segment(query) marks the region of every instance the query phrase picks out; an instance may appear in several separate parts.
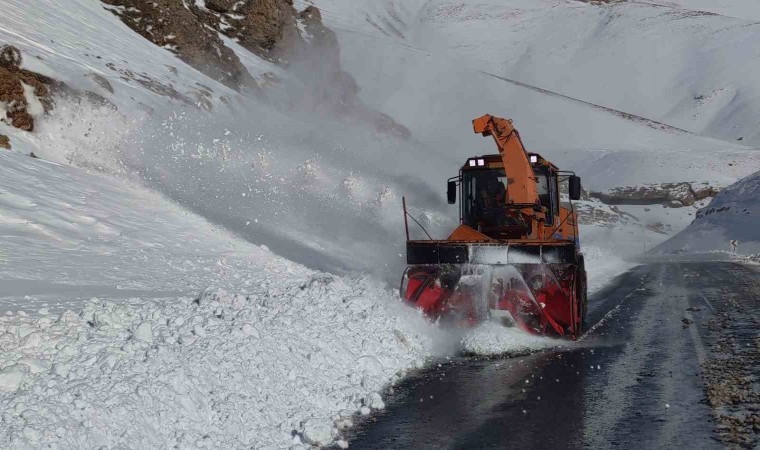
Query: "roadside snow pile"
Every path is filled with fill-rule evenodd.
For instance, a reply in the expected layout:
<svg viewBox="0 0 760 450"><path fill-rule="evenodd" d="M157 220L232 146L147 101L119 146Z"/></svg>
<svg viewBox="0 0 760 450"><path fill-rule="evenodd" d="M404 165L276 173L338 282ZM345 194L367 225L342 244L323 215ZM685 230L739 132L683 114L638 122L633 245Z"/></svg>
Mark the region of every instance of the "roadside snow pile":
<svg viewBox="0 0 760 450"><path fill-rule="evenodd" d="M747 262L760 265L760 252L759 254L751 255L746 258Z"/></svg>
<svg viewBox="0 0 760 450"><path fill-rule="evenodd" d="M510 354L520 354L534 352L558 345L562 341L530 335L515 328L507 328L495 322L489 321L482 324L465 335L462 340L462 348L466 353L482 355L484 356Z"/></svg>
<svg viewBox="0 0 760 450"><path fill-rule="evenodd" d="M694 221L684 230L657 248L657 253L698 253L718 250L733 251L732 240L737 241L736 253L740 255L749 255L760 252L760 192L760 171L740 180L722 191L711 201L709 205L698 212Z"/></svg>
<svg viewBox="0 0 760 450"><path fill-rule="evenodd" d="M385 407L378 391L402 377L406 370L421 367L434 352L434 337L439 331L388 293L365 279L344 279L314 272L306 277L264 281L247 295L230 294L220 289L208 289L197 298L156 301L132 299L128 303L93 300L78 314L68 311L58 317L3 316L0 320L0 448L36 448L53 445L63 448L164 448L168 447L193 448L287 447L294 444L324 445L340 438L341 429L351 425L351 415Z"/></svg>

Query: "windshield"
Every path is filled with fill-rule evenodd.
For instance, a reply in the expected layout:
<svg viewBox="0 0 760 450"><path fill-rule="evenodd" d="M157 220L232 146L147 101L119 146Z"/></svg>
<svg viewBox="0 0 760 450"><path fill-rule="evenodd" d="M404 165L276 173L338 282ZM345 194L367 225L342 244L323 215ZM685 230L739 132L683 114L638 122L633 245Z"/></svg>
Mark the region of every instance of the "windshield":
<svg viewBox="0 0 760 450"><path fill-rule="evenodd" d="M506 205L507 199L507 178L504 169L465 170L462 177L463 191L462 219L463 223L493 237L499 234L496 230L506 227L519 226L519 222L515 219L509 217ZM546 171L540 169L535 171L538 193L541 204L546 206L548 210L552 211L551 199L553 190ZM552 214L547 214L547 224L552 225Z"/></svg>
<svg viewBox="0 0 760 450"><path fill-rule="evenodd" d="M463 223L477 229L484 227L497 227L506 217L506 187L507 179L503 169L485 169L474 171L468 171L463 174Z"/></svg>

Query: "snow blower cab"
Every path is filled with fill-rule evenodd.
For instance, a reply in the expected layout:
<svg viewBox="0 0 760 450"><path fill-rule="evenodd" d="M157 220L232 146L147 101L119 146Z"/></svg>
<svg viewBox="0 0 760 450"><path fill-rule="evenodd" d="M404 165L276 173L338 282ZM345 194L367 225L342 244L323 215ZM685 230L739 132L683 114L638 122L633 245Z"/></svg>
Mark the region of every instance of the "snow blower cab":
<svg viewBox="0 0 760 450"><path fill-rule="evenodd" d="M444 240L410 240L407 226L407 268L404 273L400 291L402 298L422 310L432 319L458 326L476 324L489 318L537 334L579 337L586 309L586 275L578 237L578 224L572 201L581 198L580 178L569 172L562 171L538 154L527 152L510 120L485 115L473 121L474 131L494 138L500 154L469 158L461 168L459 175L448 180L447 198L450 204L459 203L460 225ZM568 203L563 203L560 188L566 185Z"/></svg>

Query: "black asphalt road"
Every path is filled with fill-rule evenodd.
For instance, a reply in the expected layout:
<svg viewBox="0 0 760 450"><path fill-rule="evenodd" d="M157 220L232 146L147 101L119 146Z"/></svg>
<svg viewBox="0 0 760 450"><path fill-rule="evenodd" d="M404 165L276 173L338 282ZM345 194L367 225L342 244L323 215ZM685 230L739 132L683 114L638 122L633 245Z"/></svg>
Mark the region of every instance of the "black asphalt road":
<svg viewBox="0 0 760 450"><path fill-rule="evenodd" d="M642 265L625 274L590 299L589 330L580 341L555 350L520 357L496 359L462 358L426 371L397 386L385 411L360 425L349 441L352 449L388 449L591 448L598 449L723 448L706 394L700 365L711 355L709 321L719 314L728 293L735 298L747 298L747 292L760 292L760 278L758 270L727 262L673 262ZM757 307L758 297L743 300ZM756 338L758 328L745 327Z"/></svg>

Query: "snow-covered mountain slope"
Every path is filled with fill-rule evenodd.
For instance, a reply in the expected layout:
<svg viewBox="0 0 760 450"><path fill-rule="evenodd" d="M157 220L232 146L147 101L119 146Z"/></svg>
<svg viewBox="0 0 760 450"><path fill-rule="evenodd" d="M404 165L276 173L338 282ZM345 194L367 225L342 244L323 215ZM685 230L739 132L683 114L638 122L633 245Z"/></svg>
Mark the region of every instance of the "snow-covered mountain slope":
<svg viewBox="0 0 760 450"><path fill-rule="evenodd" d="M760 106L760 90L752 77L760 63L753 57L760 30L750 20L699 13L677 7L664 7L644 2L616 2L596 4L565 0L460 2L447 0L410 3L419 7L402 18L407 30L397 46L376 44L384 58L375 63L358 57L371 40L351 33L342 34L347 63L365 88L365 94L385 103L386 112L401 113L400 97L416 91L420 105L435 105L435 111L447 110L463 101L482 104L482 97L491 96L522 123L535 123L535 129L545 130L550 123L557 132L545 132L547 138L560 137L566 147L578 136L586 141L572 147L608 147L595 139L604 128L621 137L619 143L634 143L638 147L667 148L654 142L630 139L588 112L581 118L557 119L543 101L529 101L499 92L514 89L483 79L480 70L590 102L636 114L707 136L753 144L758 142L756 122ZM379 66L387 67L389 59L404 60L403 68L389 77ZM434 89L420 89L421 84L435 78ZM404 121L421 111L417 109L402 116ZM322 1L334 8L336 0ZM552 142L539 142L543 146L553 148ZM683 141L683 149L694 148ZM557 112L568 116L565 108ZM574 125L569 133L566 125ZM418 89L408 89L413 83Z"/></svg>
<svg viewBox="0 0 760 450"><path fill-rule="evenodd" d="M443 203L425 183L406 176L416 155L408 145L369 129L366 124L345 122L332 118L327 110L323 119L308 111L283 111L257 99L250 99L206 77L163 48L157 47L123 24L97 1L75 1L64 6L41 1L8 3L0 20L0 43L17 45L24 57L24 67L59 80L76 89L94 91L111 101L118 109L59 101L49 115L40 118L34 133L20 132L0 121L0 134L9 136L12 150L61 163L99 169L142 181L258 243L270 245L276 252L319 268L370 270L398 260L399 248L389 248L386 236L396 243L402 235L399 192L415 190L428 207ZM265 71L285 76L281 69L227 40L252 74ZM187 105L174 94L195 99L199 90L212 92L213 113ZM377 161L389 160L388 148L393 150L394 164L376 165ZM110 90L98 83L94 75L105 81ZM297 100L298 91L291 99L283 98L280 103ZM390 186L412 186L393 191Z"/></svg>
<svg viewBox="0 0 760 450"><path fill-rule="evenodd" d="M26 68L64 82L76 89L96 92L108 98L128 117L134 116L138 111L171 102L179 104L178 95L196 98L206 86L214 93L214 101L218 102L220 96L234 96L234 91L209 78L175 57L169 50L158 47L131 30L96 0L68 0L64 3L44 0L11 0L3 3L3 14L0 18L0 43L17 46L23 53ZM111 90L99 83L93 75L97 75L108 81Z"/></svg>
<svg viewBox="0 0 760 450"><path fill-rule="evenodd" d="M589 192L648 183L692 181L726 186L760 168L760 153L734 142L726 142L678 130L660 128L568 98L516 85L478 72L487 71L586 101L668 122L663 105L683 100L683 89L672 89L687 69L702 75L715 63L698 57L697 46L719 54L725 43L737 41L737 53L753 31L741 27L717 34L697 24L715 25L711 16L676 20L674 28L649 5L592 5L567 1L450 3L442 0L424 2L319 0L324 22L339 34L343 66L356 77L363 101L388 113L413 131L413 139L402 142L363 125L334 119L330 112L287 110L245 97L216 82L134 32L96 1L77 0L66 8L39 0L10 2L0 20L0 42L14 44L24 52L24 64L82 90L96 91L117 106L119 110L60 102L31 135L0 124L0 134L8 134L14 150L63 163L106 170L142 182L252 242L268 245L275 253L319 269L368 271L394 281L403 265L403 228L399 197L406 195L415 215L436 236L445 235L456 222L455 212L442 201L445 183L467 156L494 152L492 142L471 133L470 120L486 112L512 117L529 147L582 176ZM286 77L285 71L224 38L252 74L268 71ZM208 87L214 111L200 110L166 94L172 90L192 99ZM737 86L748 79L749 69L718 74ZM658 71L616 69L628 58L644 58L634 67L659 67ZM286 103L298 104L302 90L280 91ZM754 85L742 90L736 101L751 106ZM93 73L109 81L113 94L96 82ZM711 45L693 46L687 42L700 38ZM663 54L648 50L656 39ZM644 85L652 88L637 95L632 92ZM300 11L309 5L303 1L294 3ZM686 67L680 53L695 64Z"/></svg>
<svg viewBox="0 0 760 450"><path fill-rule="evenodd" d="M659 253L695 253L711 251L733 252L732 240L738 241L736 253L742 255L751 255L760 253L760 171L742 179L721 192L704 208L700 210L695 219L688 227L667 241L655 250Z"/></svg>
<svg viewBox="0 0 760 450"><path fill-rule="evenodd" d="M697 12L702 11L742 19L756 21L760 20L760 6L755 0L675 0L663 2L650 2L667 7L672 7L690 9Z"/></svg>

